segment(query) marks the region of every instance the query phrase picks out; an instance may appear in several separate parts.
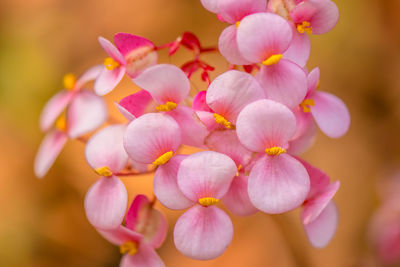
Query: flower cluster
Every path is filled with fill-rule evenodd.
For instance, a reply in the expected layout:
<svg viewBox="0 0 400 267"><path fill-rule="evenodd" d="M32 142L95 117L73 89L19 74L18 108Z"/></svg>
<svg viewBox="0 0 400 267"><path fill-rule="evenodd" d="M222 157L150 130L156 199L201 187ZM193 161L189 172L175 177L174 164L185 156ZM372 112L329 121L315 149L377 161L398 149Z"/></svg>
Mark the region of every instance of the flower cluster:
<svg viewBox="0 0 400 267"><path fill-rule="evenodd" d="M165 240L167 227L165 217L153 207L156 200L171 210L186 210L176 223L174 230L174 243L181 253L193 259L206 260L220 256L233 240L233 225L227 213L218 207L221 201L231 213L240 216L248 216L260 211L269 214L279 214L301 207L301 220L311 244L316 247L325 247L335 233L337 222L337 209L332 199L339 187L339 182L331 182L327 175L298 157L313 144L318 126L328 137L337 138L345 134L349 128L350 116L344 103L337 97L319 90L320 71L318 67L310 71L305 67L310 54L309 34L322 34L332 30L338 19L338 9L331 0L209 0L201 0L204 7L217 15L218 19L230 25L219 35L218 50L230 64L228 70L211 81L210 73L215 69L201 58L202 53L216 52L217 48L204 48L194 34L187 32L172 42L159 46L144 38L126 33L117 33L114 37L114 44L100 36L99 41L107 54L102 65L93 67L77 80L70 74L64 80L65 90L54 96L44 108L40 122L42 130L48 132L35 159L35 172L38 177L44 177L69 137L86 141L82 136L98 128L106 122L107 113L102 96L114 90L126 74L141 90L118 101L115 106L128 121L118 124L112 123L97 131L86 143L85 154L88 164L101 177L90 188L85 197L85 208L88 221L108 240L119 247L123 257L120 266L164 266L155 251ZM127 191L120 177L154 171L154 200L141 195L137 196L127 212ZM159 50L166 49L172 57L180 48L192 51L194 57L181 67L157 62ZM204 90L192 96L190 79L195 72L199 72L205 85ZM180 154L179 150L183 145L197 147L202 151L189 155ZM81 89L89 80L94 80L94 93Z"/></svg>

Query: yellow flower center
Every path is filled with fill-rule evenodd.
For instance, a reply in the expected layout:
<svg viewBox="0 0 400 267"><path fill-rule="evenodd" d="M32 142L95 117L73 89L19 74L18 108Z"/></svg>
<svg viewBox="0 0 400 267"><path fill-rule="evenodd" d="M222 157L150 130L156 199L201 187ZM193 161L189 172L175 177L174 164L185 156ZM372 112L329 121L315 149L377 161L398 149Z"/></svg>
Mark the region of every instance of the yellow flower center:
<svg viewBox="0 0 400 267"><path fill-rule="evenodd" d="M286 153L286 149L285 149L281 147L270 147L272 148L267 148L265 149L265 153L270 156L276 156L281 154Z"/></svg>
<svg viewBox="0 0 400 267"><path fill-rule="evenodd" d="M63 84L64 88L68 90L72 90L75 86L77 79L75 75L71 73L67 74L63 77Z"/></svg>
<svg viewBox="0 0 400 267"><path fill-rule="evenodd" d="M159 111L162 111L167 112L172 110L176 108L177 106L177 104L173 102L168 101L167 103L166 101L166 104L159 105L155 108Z"/></svg>
<svg viewBox="0 0 400 267"><path fill-rule="evenodd" d="M61 114L57 120L56 119L55 126L56 128L61 131L64 132L68 129L67 128L66 116L64 112L63 114Z"/></svg>
<svg viewBox="0 0 400 267"><path fill-rule="evenodd" d="M94 169L95 173L96 173L101 176L109 177L113 175L113 173L110 169L109 167L105 166L102 167Z"/></svg>
<svg viewBox="0 0 400 267"><path fill-rule="evenodd" d="M306 32L306 33L311 34L312 34L312 28L310 22L306 21L301 22L303 23L297 25L297 31L302 34Z"/></svg>
<svg viewBox="0 0 400 267"><path fill-rule="evenodd" d="M120 253L123 254L127 253L132 256L135 255L138 251L138 244L135 242L130 241L126 241L124 244L120 245Z"/></svg>
<svg viewBox="0 0 400 267"><path fill-rule="evenodd" d="M268 58L261 63L264 65L269 66L279 63L280 59L281 60L283 56L282 54L276 54L274 55L273 55Z"/></svg>
<svg viewBox="0 0 400 267"><path fill-rule="evenodd" d="M300 106L303 110L303 111L307 113L311 111L311 106L315 106L315 101L312 99L305 99L300 105Z"/></svg>
<svg viewBox="0 0 400 267"><path fill-rule="evenodd" d="M106 59L105 57L104 63L104 67L105 65L106 69L111 71L120 66L120 63L116 61L112 58L111 57L107 57Z"/></svg>
<svg viewBox="0 0 400 267"><path fill-rule="evenodd" d="M237 29L239 27L240 23L240 21L237 21L235 25Z"/></svg>
<svg viewBox="0 0 400 267"><path fill-rule="evenodd" d="M160 166L158 165L162 165L166 163L170 160L173 155L173 153L174 152L171 151L167 152L162 155L156 159L153 163L153 165Z"/></svg>
<svg viewBox="0 0 400 267"><path fill-rule="evenodd" d="M203 206L206 207L217 204L219 201L220 200L212 197L205 197L203 198L198 199L198 203Z"/></svg>
<svg viewBox="0 0 400 267"><path fill-rule="evenodd" d="M240 169L241 171L243 169L243 167L240 163L237 167L237 171L236 176L239 176Z"/></svg>
<svg viewBox="0 0 400 267"><path fill-rule="evenodd" d="M216 113L214 113L213 116L216 122L217 123L222 125L229 129L233 128L232 127L231 123L226 119L222 116Z"/></svg>

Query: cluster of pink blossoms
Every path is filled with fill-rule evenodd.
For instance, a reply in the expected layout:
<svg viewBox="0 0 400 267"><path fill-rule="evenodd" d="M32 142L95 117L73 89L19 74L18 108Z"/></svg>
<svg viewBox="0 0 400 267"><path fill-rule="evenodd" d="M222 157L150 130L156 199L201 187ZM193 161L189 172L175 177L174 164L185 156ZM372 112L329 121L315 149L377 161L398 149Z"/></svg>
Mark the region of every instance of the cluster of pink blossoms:
<svg viewBox="0 0 400 267"><path fill-rule="evenodd" d="M328 137L337 138L345 134L349 128L350 116L344 103L335 96L318 90L320 71L318 67L310 71L305 68L310 52L309 34L322 34L332 30L338 19L338 9L331 0L267 0L200 0L205 8L217 15L219 20L230 24L219 37L219 51L230 64L229 70L210 81L210 73L215 69L200 58L203 53L214 52L216 48L204 48L195 35L187 32L171 43L159 46L144 38L126 33L119 33L114 36L114 44L100 36L99 42L108 55L102 66L93 67L77 80L71 74L64 78L65 90L55 95L45 106L40 121L42 130L48 132L35 159L35 173L39 178L45 175L69 138L84 140L82 136L97 129L107 121L107 112L102 96L112 91L126 74L141 90L120 100L115 106L128 119L126 123L108 125L91 136L86 145L85 154L88 164L100 177L90 188L85 197L85 208L88 221L108 240L119 247L123 257L120 266L164 266L155 250L164 242L167 230L166 218L153 206L156 200L171 210L186 210L176 223L174 230L174 243L181 253L193 259L206 260L220 256L232 241L233 228L230 216L215 204L222 202L231 213L240 216L248 216L260 211L269 214L279 214L301 207L301 220L311 244L316 247L325 247L335 233L338 218L336 207L332 199L339 187L339 182L330 182L328 175L297 157L313 144L318 126ZM136 196L127 213L127 191L119 177L143 173L154 169L154 199L150 200L142 195ZM166 48L171 57L182 47L193 52L194 58L180 67L168 64L158 64L158 51ZM198 70L206 85L204 90L191 97L190 77ZM183 145L196 147L204 151L189 155L179 154L179 148ZM82 89L89 80L95 80L93 92Z"/></svg>

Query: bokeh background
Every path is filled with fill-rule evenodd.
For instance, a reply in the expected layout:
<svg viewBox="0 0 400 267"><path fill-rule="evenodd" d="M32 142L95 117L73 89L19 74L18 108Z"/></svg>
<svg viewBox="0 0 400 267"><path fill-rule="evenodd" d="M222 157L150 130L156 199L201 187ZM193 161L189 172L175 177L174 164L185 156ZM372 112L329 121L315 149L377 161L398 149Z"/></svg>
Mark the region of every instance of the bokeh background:
<svg viewBox="0 0 400 267"><path fill-rule="evenodd" d="M73 72L79 75L90 66L101 63L106 55L96 40L99 35L111 39L115 32L128 32L146 37L160 45L171 41L186 30L196 33L205 46L216 45L218 36L225 26L212 14L203 9L198 0L116 0L110 1L80 0L1 0L0 5L0 236L0 266L117 266L120 258L119 249L106 242L90 225L84 216L83 201L87 189L98 178L87 165L83 155L84 145L76 140L69 143L47 176L41 181L33 176L33 160L43 134L39 131L38 120L42 107L51 96L63 87L61 81L65 73ZM169 211L157 204L168 217L170 225L169 235L163 247L158 251L167 266L274 266L280 267L307 266L342 267L347 266L379 266L371 260L373 253L367 237L367 227L372 214L380 204L378 193L379 184L400 167L400 20L400 0L336 0L341 16L337 27L325 36L312 36L312 54L307 67L319 66L322 72L320 89L334 93L346 102L352 115L351 129L345 137L334 141L320 133L314 147L304 154L304 158L330 175L332 179L341 181L341 187L335 198L340 211L340 224L336 235L327 248L318 251L309 245L300 223L298 211L272 216L259 213L247 218L232 217L235 229L233 242L224 255L213 261L193 261L179 254L173 246L172 231L174 223L181 213ZM151 195L152 177L148 176L122 178L129 191L130 201L138 192ZM116 91L106 97L111 113L118 115L113 103L136 89L127 78ZM217 68L212 77L227 69L227 64L220 56L210 55L204 58ZM191 55L182 51L170 60L162 53L160 61L181 64ZM192 86L196 89L206 89L196 77Z"/></svg>

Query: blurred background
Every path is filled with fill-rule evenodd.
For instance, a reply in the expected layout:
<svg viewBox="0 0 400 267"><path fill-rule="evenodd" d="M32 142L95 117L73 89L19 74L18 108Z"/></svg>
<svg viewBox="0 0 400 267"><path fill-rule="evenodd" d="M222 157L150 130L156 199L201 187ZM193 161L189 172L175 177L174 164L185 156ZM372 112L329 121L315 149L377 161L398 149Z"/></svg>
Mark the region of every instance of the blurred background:
<svg viewBox="0 0 400 267"><path fill-rule="evenodd" d="M144 36L159 45L172 41L184 31L193 31L206 47L216 45L220 33L226 26L203 8L198 0L121 0L105 1L85 0L1 0L0 5L0 183L0 266L117 266L121 256L117 248L106 241L91 227L85 217L83 206L84 195L91 184L98 178L86 164L83 153L85 145L76 141L70 141L47 176L42 181L33 176L33 158L43 136L39 129L38 120L42 107L51 96L62 89L62 76L70 71L79 75L92 65L102 63L106 55L96 40L99 35L111 39L115 32L127 32ZM332 180L340 180L341 187L335 198L340 212L340 221L337 233L332 241L325 249L319 250L310 246L299 220L299 210L284 215L272 216L260 213L247 218L232 217L235 229L234 240L224 255L213 261L193 261L179 254L173 246L172 233L174 223L181 213L170 211L157 204L169 218L170 228L166 242L158 251L167 266L275 266L279 267L302 266L340 267L345 266L384 266L376 261L375 251L369 240L368 228L373 215L382 203L383 186L400 168L400 19L400 1L396 0L336 0L341 15L337 28L324 36L312 36L312 53L308 65L309 69L319 66L321 70L321 89L335 94L346 102L352 116L352 124L347 136L337 140L330 139L320 133L314 146L303 157L330 175ZM152 176L123 178L131 199L139 192L151 196ZM113 103L136 89L126 78L118 89L106 97L111 113L119 117ZM219 55L208 55L204 59L216 68L212 78L227 69L227 64ZM180 65L191 55L182 51L170 60L161 52L161 61ZM196 75L193 86L198 89L206 88Z"/></svg>

